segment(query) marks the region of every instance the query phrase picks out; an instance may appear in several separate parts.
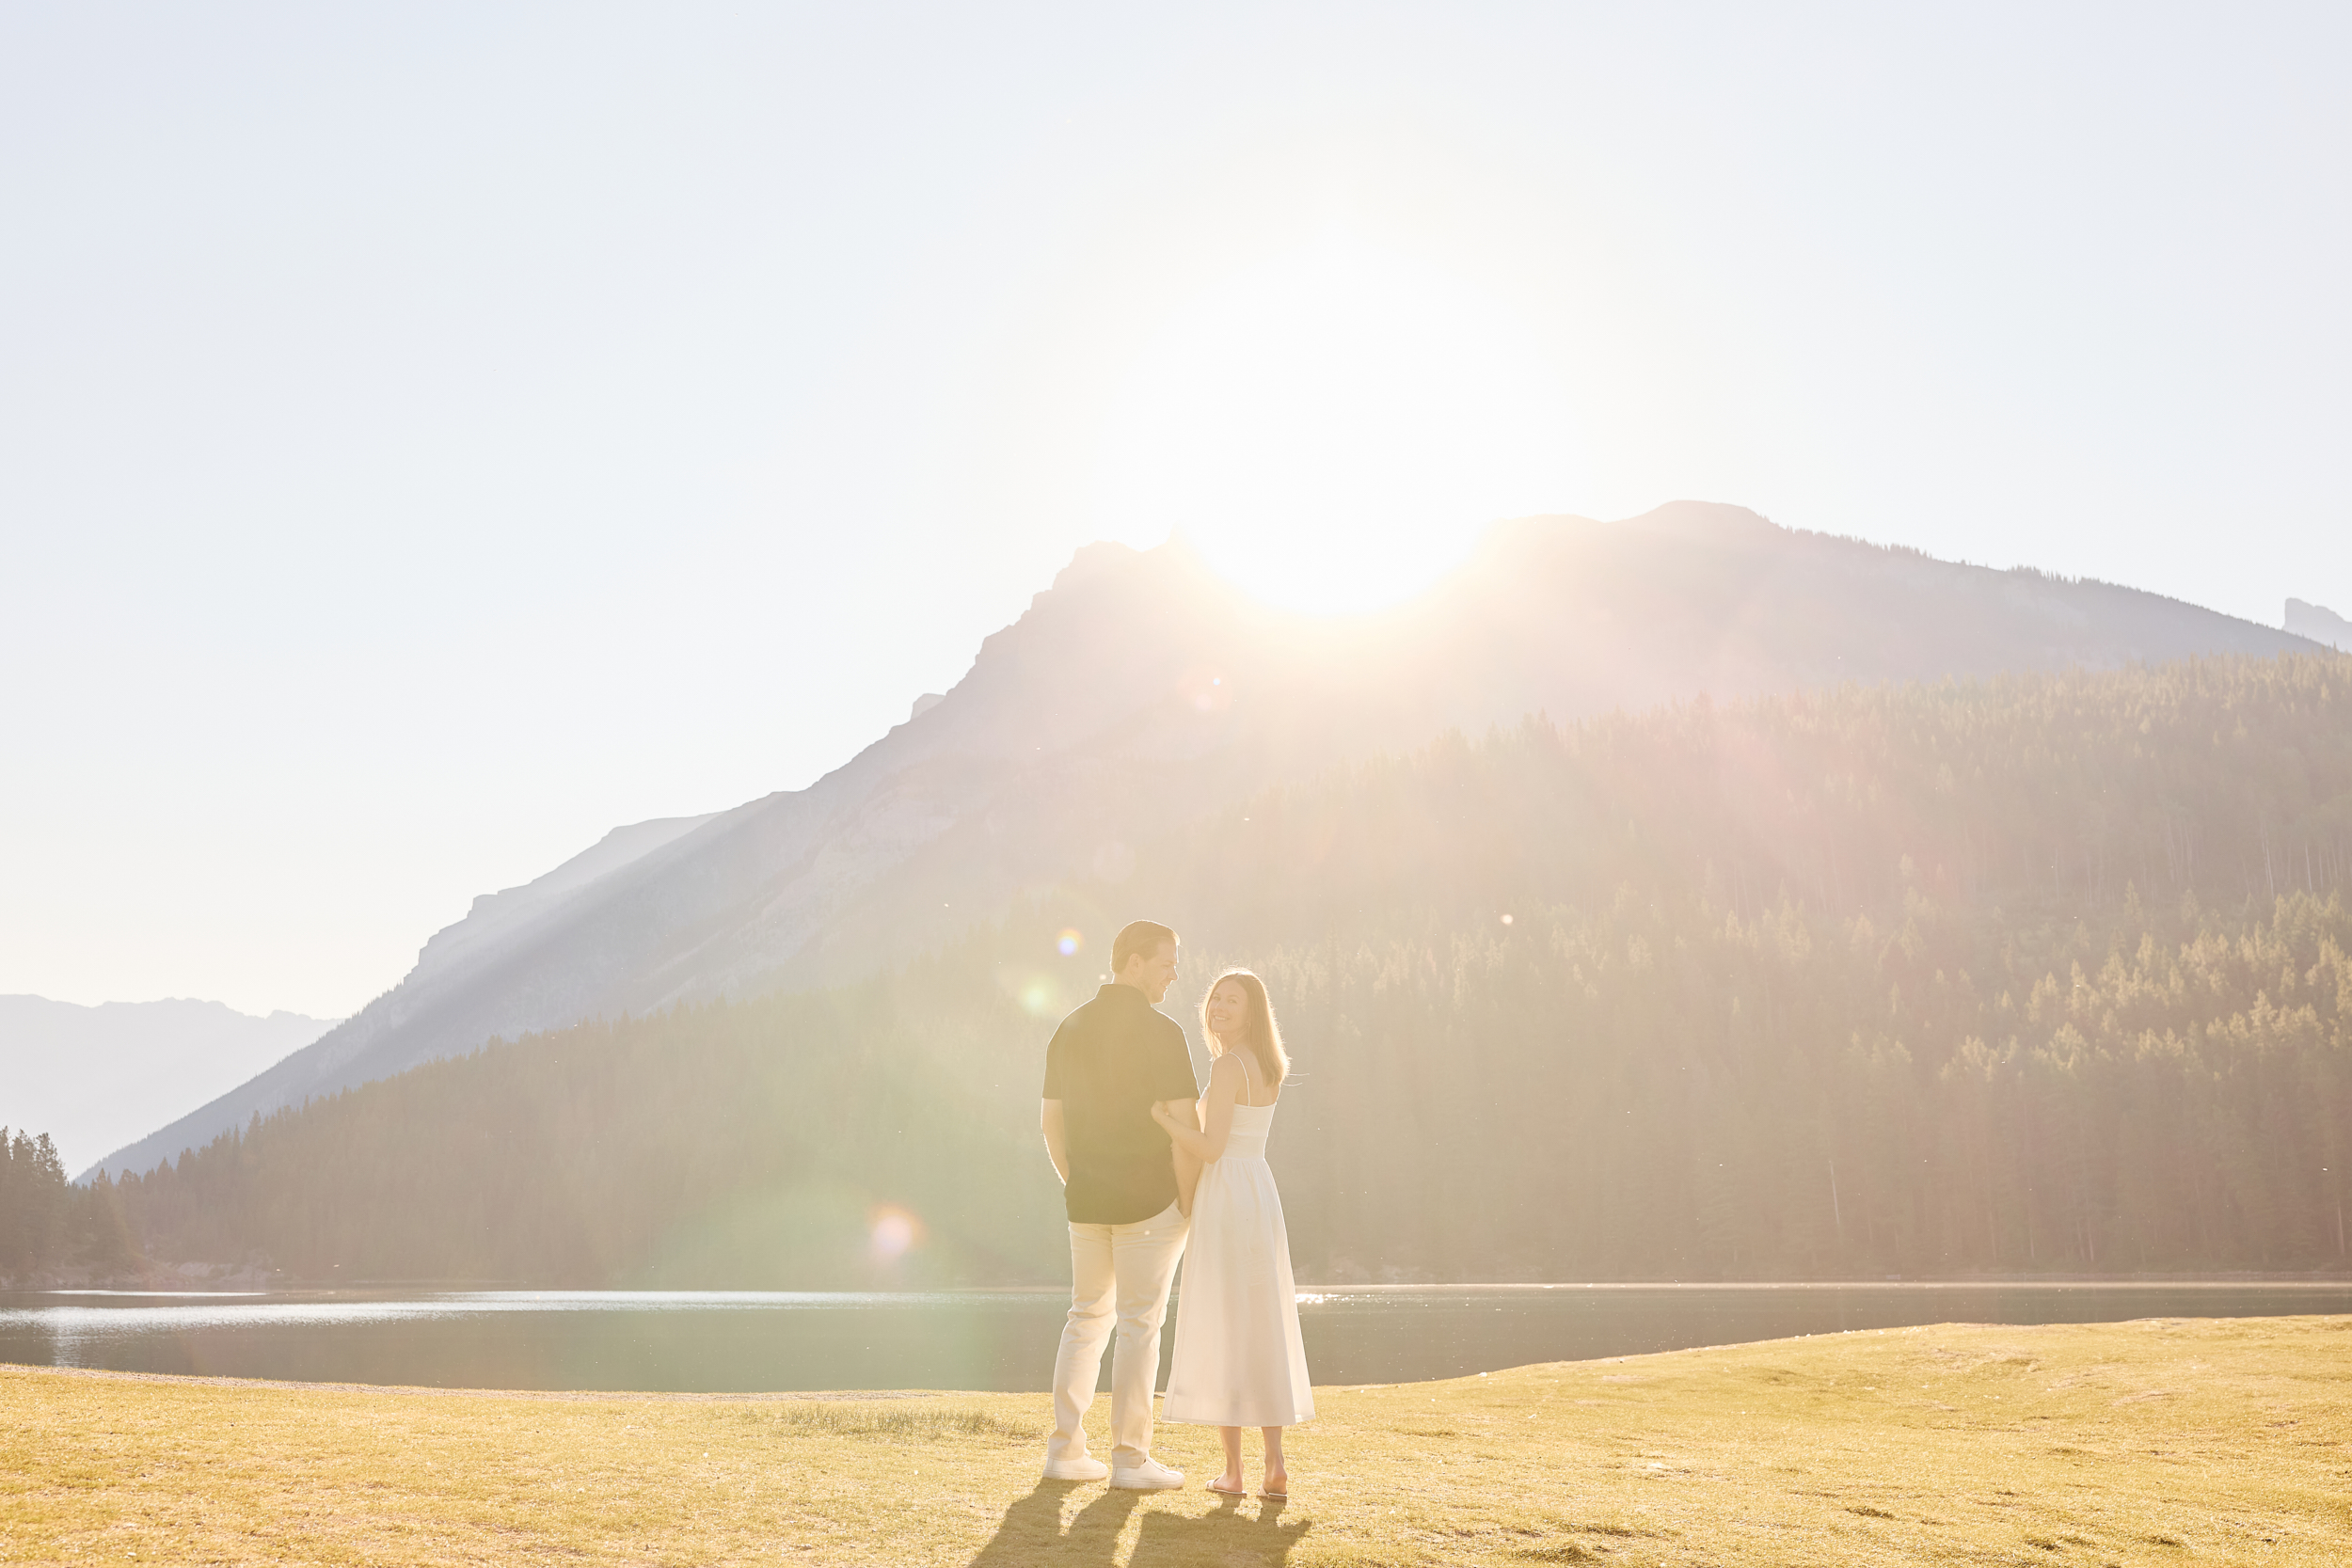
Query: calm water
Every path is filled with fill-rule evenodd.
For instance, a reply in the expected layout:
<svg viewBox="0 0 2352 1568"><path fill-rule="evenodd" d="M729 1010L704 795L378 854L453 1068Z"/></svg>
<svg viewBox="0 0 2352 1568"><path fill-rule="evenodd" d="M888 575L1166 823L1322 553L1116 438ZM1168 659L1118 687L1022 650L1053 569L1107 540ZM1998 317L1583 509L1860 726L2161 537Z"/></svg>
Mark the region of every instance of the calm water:
<svg viewBox="0 0 2352 1568"><path fill-rule="evenodd" d="M720 1391L920 1388L1043 1390L1067 1296L1050 1291L978 1291L886 1294L631 1292L344 1292L171 1295L72 1292L0 1294L0 1362L289 1380L536 1389ZM1302 1322L1314 1380L1342 1386L1446 1377L1520 1365L1841 1331L1943 1322L2028 1323L2352 1312L2352 1284L1897 1284L1679 1286L1633 1285L1352 1288L1302 1296Z"/></svg>

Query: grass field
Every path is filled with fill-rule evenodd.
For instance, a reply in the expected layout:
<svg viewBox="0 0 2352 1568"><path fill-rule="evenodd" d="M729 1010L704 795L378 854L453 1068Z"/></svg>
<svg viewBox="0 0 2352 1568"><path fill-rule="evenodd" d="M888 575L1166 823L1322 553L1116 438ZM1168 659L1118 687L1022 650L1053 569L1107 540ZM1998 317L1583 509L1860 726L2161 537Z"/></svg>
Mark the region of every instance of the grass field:
<svg viewBox="0 0 2352 1568"><path fill-rule="evenodd" d="M1222 1501L1199 1489L1216 1469L1214 1431L1162 1426L1160 1456L1188 1470L1187 1490L1148 1497L1037 1481L1048 1411L1042 1395L612 1397L310 1387L0 1368L0 1562L1131 1564L1749 1563L2352 1563L2352 1317L2041 1327L1933 1326L1539 1367L1445 1383L1317 1391L1321 1418L1292 1435L1293 1501Z"/></svg>

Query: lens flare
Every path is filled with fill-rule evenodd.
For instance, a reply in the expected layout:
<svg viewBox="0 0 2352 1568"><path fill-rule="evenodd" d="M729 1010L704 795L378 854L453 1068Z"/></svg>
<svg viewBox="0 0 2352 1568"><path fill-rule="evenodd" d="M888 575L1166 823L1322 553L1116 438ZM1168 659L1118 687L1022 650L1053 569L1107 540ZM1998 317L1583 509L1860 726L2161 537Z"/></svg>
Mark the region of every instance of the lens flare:
<svg viewBox="0 0 2352 1568"><path fill-rule="evenodd" d="M1055 948L1063 958L1076 955L1083 946L1082 934L1073 928L1064 928L1055 941Z"/></svg>
<svg viewBox="0 0 2352 1568"><path fill-rule="evenodd" d="M1068 1009L1067 974L1059 969L1022 965L1000 968L996 973L996 981L1002 994L1031 1016L1041 1018L1057 1015Z"/></svg>
<svg viewBox="0 0 2352 1568"><path fill-rule="evenodd" d="M886 1261L896 1259L907 1252L919 1238L920 1225L914 1215L904 1210L893 1207L885 1207L875 1212L870 1226L870 1246L876 1259Z"/></svg>

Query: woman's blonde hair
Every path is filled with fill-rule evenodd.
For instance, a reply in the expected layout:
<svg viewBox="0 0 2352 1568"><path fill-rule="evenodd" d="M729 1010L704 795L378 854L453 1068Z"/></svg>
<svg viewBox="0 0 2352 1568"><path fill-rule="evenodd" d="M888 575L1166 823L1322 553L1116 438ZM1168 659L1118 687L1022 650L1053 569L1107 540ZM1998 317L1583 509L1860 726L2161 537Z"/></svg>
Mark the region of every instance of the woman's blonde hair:
<svg viewBox="0 0 2352 1568"><path fill-rule="evenodd" d="M1236 967L1218 974L1204 993L1200 1007L1203 1041L1213 1059L1223 1054L1225 1045L1208 1024L1208 1005L1220 986L1229 980L1239 982L1248 998L1246 1031L1248 1041L1269 1085L1281 1085L1288 1077L1289 1064L1265 985L1252 971Z"/></svg>

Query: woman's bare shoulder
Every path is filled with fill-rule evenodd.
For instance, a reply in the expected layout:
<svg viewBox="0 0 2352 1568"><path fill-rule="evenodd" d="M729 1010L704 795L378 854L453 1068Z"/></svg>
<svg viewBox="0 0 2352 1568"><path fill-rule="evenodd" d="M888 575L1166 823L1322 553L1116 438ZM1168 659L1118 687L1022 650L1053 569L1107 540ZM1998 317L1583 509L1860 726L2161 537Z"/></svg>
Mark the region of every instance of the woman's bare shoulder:
<svg viewBox="0 0 2352 1568"><path fill-rule="evenodd" d="M1256 1094L1263 1092L1263 1074L1253 1075L1238 1052L1228 1052L1212 1063L1212 1086L1221 1081L1229 1086L1233 1100L1237 1104L1257 1105Z"/></svg>

